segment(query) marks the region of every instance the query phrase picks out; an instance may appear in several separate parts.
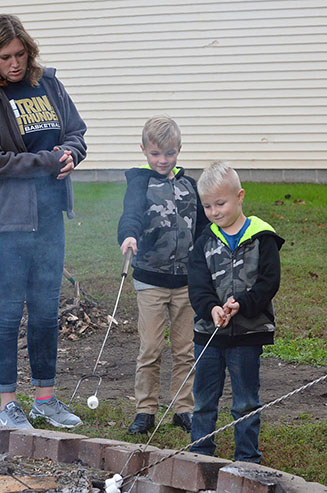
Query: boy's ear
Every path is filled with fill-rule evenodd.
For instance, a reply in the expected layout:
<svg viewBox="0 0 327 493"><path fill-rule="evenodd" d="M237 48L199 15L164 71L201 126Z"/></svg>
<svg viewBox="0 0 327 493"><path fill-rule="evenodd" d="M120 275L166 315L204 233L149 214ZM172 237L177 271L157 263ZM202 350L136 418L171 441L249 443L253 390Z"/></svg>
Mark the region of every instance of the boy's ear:
<svg viewBox="0 0 327 493"><path fill-rule="evenodd" d="M238 193L238 197L241 202L242 203L244 199L245 195L245 190L242 188L241 188Z"/></svg>
<svg viewBox="0 0 327 493"><path fill-rule="evenodd" d="M145 148L144 148L143 144L140 144L140 149L141 147L142 152L145 152Z"/></svg>

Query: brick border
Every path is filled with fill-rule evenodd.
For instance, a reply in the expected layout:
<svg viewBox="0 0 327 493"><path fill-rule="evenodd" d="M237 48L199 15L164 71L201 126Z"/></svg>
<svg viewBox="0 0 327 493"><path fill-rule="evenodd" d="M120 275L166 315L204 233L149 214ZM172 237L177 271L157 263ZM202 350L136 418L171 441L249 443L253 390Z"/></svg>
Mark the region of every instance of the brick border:
<svg viewBox="0 0 327 493"><path fill-rule="evenodd" d="M195 493L200 491L209 493L279 493L284 492L295 493L327 493L327 487L317 483L307 482L302 478L256 464L241 462L233 462L220 458L205 456L188 452L181 453L151 468L146 476L141 476L136 479L134 493ZM78 434L36 429L21 430L0 426L0 453L7 453L11 456L31 457L37 459L46 457L55 462L72 463L79 461L84 465L102 470L119 473L126 464L123 476L135 473L141 468L165 457L175 451L163 450L149 445L143 453L140 445L108 439L90 438ZM132 456L127 465L127 460Z"/></svg>

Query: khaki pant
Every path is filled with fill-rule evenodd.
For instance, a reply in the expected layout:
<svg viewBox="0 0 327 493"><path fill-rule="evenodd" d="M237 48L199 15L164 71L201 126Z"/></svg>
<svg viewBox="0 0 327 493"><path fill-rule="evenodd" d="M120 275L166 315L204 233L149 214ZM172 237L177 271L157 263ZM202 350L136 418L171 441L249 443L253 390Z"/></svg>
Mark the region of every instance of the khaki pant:
<svg viewBox="0 0 327 493"><path fill-rule="evenodd" d="M194 313L189 301L187 287L172 289L160 287L137 291L137 298L139 313L138 327L140 339L140 348L137 360L135 383L136 408L138 413L142 412L152 414L157 413L160 385L160 375L161 357L165 342L165 330L169 327L172 357L173 363L171 381L171 399L173 399L191 368L194 362L193 341L193 319ZM177 413L193 411L193 396L192 392L193 378L193 373L185 383L174 404L174 408Z"/></svg>

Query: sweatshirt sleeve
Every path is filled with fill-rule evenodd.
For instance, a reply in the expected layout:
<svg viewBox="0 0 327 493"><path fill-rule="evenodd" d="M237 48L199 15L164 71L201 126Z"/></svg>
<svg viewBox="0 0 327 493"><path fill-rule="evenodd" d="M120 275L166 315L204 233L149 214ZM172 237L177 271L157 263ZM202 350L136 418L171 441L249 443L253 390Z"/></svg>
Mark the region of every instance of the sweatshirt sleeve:
<svg viewBox="0 0 327 493"><path fill-rule="evenodd" d="M51 175L57 175L62 167L62 163L59 163L59 160L64 153L64 150L54 151L40 151L37 153L22 152L18 153L11 151L4 151L0 149L0 179L13 178L28 179Z"/></svg>
<svg viewBox="0 0 327 493"><path fill-rule="evenodd" d="M118 225L118 242L121 246L126 237L133 237L138 241L144 229L144 216L146 208L146 193L148 180L146 180L144 176L138 176L128 181L126 192L124 198L123 212Z"/></svg>
<svg viewBox="0 0 327 493"><path fill-rule="evenodd" d="M192 185L195 191L197 200L197 217L196 222L195 235L194 239L195 239L199 238L207 224L209 224L209 221L205 214L200 198L198 193L196 181L192 178L188 176L184 177L188 179Z"/></svg>
<svg viewBox="0 0 327 493"><path fill-rule="evenodd" d="M280 262L279 249L276 237L272 235L267 234L260 236L259 253L260 251L258 274L257 280L250 290L243 293L235 298L240 305L239 313L248 318L256 317L273 298L279 289L280 281Z"/></svg>
<svg viewBox="0 0 327 493"><path fill-rule="evenodd" d="M221 305L220 301L214 288L211 276L204 254L204 244L207 236L203 235L196 241L194 248L189 256L188 275L188 286L190 302L194 310L199 317L205 320L211 320L211 311L214 306Z"/></svg>

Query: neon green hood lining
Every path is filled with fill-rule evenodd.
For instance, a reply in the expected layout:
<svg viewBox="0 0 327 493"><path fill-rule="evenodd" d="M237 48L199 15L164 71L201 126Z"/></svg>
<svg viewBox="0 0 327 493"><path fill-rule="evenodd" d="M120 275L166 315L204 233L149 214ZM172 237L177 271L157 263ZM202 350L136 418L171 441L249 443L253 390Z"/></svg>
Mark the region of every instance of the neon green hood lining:
<svg viewBox="0 0 327 493"><path fill-rule="evenodd" d="M268 231L276 233L275 229L268 223L259 218L255 216L249 216L250 221L251 221L249 226L240 240L238 244L239 245L244 242L250 239L255 235L259 233L264 231ZM216 224L212 223L210 228L213 232L222 242L228 246L228 243Z"/></svg>
<svg viewBox="0 0 327 493"><path fill-rule="evenodd" d="M141 165L140 168L152 170L152 169L149 164L143 164L145 165ZM180 170L180 168L176 167L175 166L172 170L175 176Z"/></svg>

